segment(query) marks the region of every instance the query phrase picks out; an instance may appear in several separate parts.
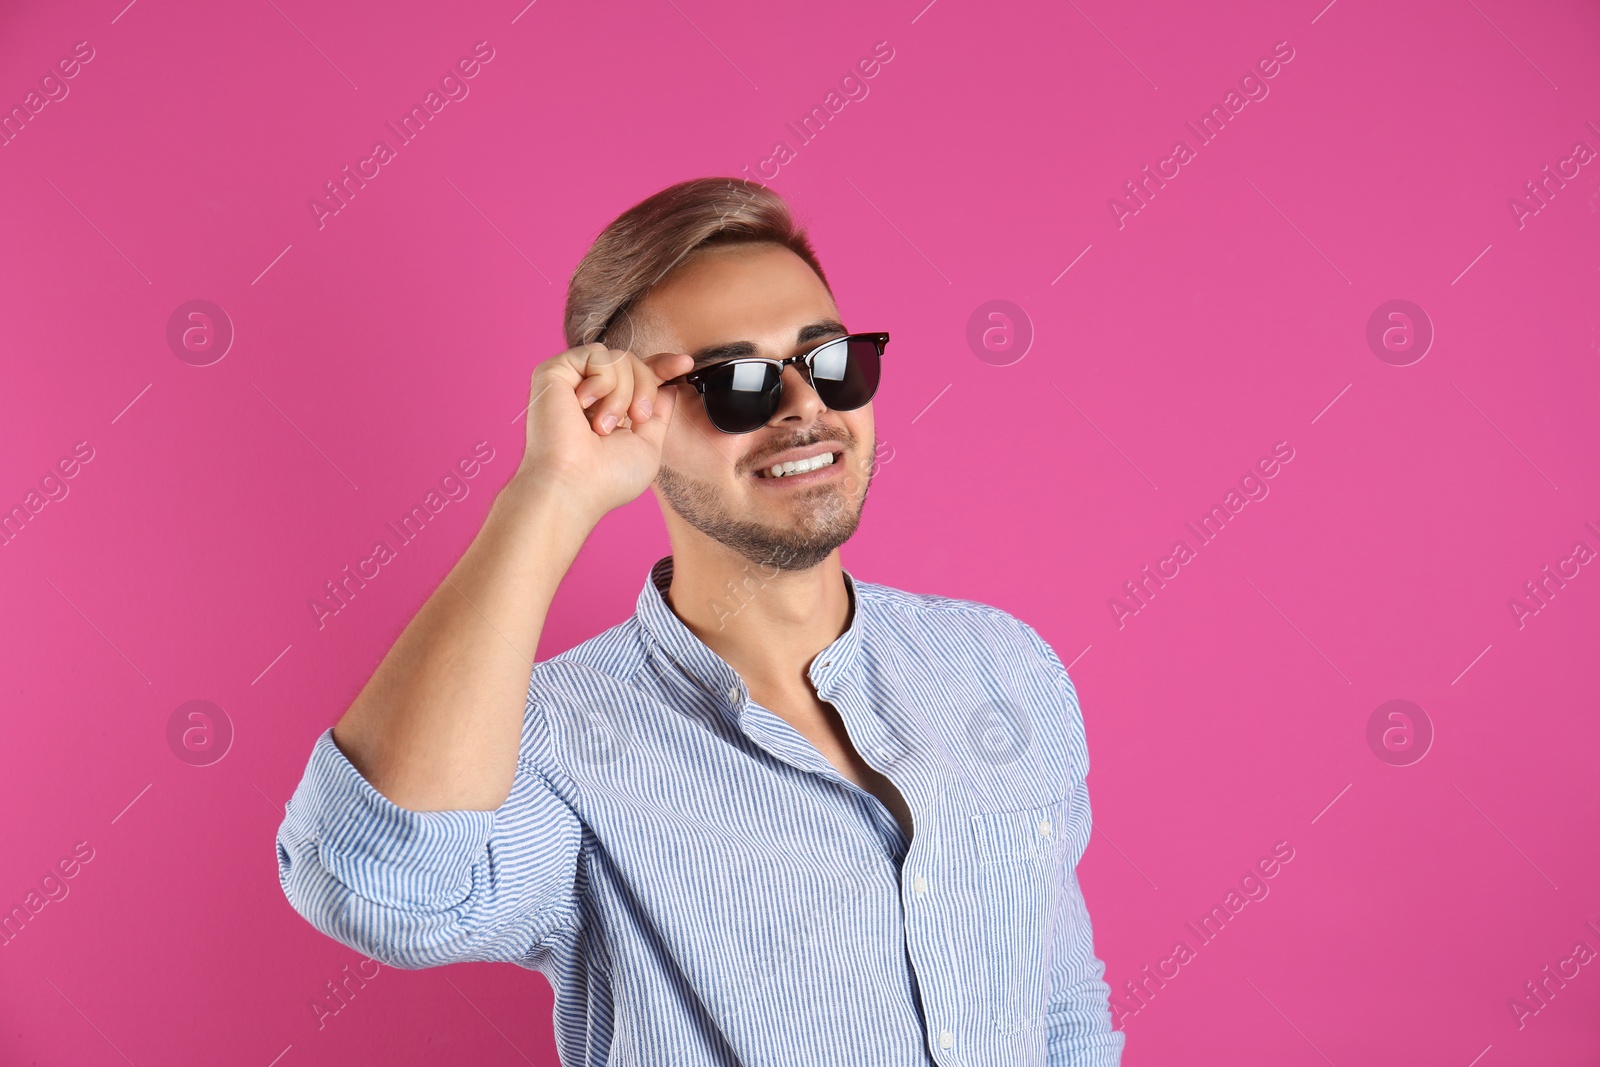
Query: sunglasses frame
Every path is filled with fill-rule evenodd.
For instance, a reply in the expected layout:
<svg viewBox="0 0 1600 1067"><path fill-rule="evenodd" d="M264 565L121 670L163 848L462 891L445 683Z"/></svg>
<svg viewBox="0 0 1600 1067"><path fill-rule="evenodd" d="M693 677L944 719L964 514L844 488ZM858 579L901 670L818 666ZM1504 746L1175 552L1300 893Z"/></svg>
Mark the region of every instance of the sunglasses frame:
<svg viewBox="0 0 1600 1067"><path fill-rule="evenodd" d="M789 365L798 365L809 386L815 391L816 385L812 372L816 355L833 345L853 341L872 341L881 360L890 337L886 331L847 334L824 341L805 352L782 359L759 357L738 357L718 362L661 383L660 388L682 384L694 385L704 407L708 375L731 365L755 363L777 366L778 386L774 404L774 413L782 402L783 372ZM709 407L705 407L708 419L720 431L726 433L748 433L760 429L760 425L741 431L726 430L716 424L710 413ZM857 408L829 410L855 410L869 403L876 392L876 385L872 395Z"/></svg>

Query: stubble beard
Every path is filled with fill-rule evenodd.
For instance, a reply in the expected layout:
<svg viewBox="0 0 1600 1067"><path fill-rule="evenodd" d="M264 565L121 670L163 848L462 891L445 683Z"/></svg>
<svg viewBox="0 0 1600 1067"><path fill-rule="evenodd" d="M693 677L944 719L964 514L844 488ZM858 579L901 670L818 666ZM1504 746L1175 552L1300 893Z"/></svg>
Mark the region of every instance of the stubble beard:
<svg viewBox="0 0 1600 1067"><path fill-rule="evenodd" d="M761 568L800 572L818 565L855 533L876 468L876 447L869 454L865 484L859 498L853 498L850 491L856 481L854 470L847 473L843 484L829 482L793 493L792 509L800 515L798 521L777 526L732 515L725 498L713 485L681 475L663 462L654 485L667 505L694 528Z"/></svg>

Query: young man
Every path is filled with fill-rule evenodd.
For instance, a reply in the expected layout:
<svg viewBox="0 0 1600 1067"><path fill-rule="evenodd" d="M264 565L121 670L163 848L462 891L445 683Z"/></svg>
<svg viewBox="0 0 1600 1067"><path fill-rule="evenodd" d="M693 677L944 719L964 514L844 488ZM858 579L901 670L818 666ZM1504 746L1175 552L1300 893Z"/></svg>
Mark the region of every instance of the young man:
<svg viewBox="0 0 1600 1067"><path fill-rule="evenodd" d="M677 184L631 208L602 233L570 279L564 351L534 368L525 457L462 558L413 619L339 723L318 738L278 836L280 879L291 905L321 932L402 969L488 959L540 970L553 985L556 1046L565 1065L1118 1065L1122 1048L1075 869L1090 836L1086 738L1074 688L1056 654L1029 625L990 605L874 585L844 572L837 549L856 530L878 455L871 404L889 335L849 333L810 245L778 196L755 182L711 178ZM650 569L632 618L549 660L532 660L557 585L600 518L655 488L673 550Z"/></svg>

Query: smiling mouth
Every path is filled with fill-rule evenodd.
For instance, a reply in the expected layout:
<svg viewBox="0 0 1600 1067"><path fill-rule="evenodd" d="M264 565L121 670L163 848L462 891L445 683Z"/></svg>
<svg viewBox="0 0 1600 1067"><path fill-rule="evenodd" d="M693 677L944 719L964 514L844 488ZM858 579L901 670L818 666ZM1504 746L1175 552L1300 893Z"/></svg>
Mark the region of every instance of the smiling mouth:
<svg viewBox="0 0 1600 1067"><path fill-rule="evenodd" d="M802 460L788 462L774 466L760 469L754 472L755 477L765 480L779 480L798 477L835 465L842 457L842 452L825 452L817 456Z"/></svg>

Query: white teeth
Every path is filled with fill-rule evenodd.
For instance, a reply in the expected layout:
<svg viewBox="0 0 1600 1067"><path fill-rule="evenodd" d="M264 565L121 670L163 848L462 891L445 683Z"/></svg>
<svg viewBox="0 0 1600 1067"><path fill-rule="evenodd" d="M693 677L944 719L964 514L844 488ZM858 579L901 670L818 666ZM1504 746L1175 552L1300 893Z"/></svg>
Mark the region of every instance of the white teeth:
<svg viewBox="0 0 1600 1067"><path fill-rule="evenodd" d="M826 452L810 459L789 462L773 466L762 471L761 475L765 477L782 477L792 474L804 473L834 463L834 453Z"/></svg>

